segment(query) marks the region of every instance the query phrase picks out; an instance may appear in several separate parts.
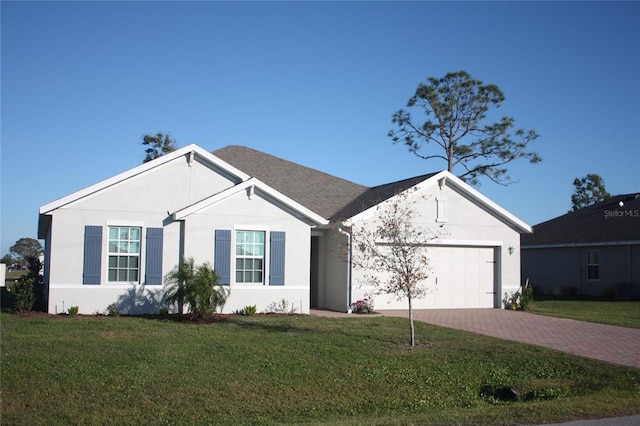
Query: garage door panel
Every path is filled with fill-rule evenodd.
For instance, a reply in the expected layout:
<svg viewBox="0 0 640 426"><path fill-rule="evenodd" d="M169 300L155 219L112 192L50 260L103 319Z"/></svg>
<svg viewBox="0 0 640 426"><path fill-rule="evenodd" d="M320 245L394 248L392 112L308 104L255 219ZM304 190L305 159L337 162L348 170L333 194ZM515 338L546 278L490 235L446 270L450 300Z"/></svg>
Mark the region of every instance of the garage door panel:
<svg viewBox="0 0 640 426"><path fill-rule="evenodd" d="M494 250L490 247L437 247L433 254L432 261L435 266L433 277L437 283L432 294L427 295L427 304L439 308L446 308L450 307L457 308L493 308L494 276Z"/></svg>

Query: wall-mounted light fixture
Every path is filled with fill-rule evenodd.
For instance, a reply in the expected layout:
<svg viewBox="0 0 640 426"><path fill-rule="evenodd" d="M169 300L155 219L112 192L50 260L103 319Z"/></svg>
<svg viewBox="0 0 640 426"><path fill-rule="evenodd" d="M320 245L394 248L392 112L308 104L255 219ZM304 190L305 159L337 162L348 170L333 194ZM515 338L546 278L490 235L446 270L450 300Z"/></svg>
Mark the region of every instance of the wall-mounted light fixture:
<svg viewBox="0 0 640 426"><path fill-rule="evenodd" d="M512 246L511 245L508 249L509 254L512 255L515 251L514 247Z"/></svg>

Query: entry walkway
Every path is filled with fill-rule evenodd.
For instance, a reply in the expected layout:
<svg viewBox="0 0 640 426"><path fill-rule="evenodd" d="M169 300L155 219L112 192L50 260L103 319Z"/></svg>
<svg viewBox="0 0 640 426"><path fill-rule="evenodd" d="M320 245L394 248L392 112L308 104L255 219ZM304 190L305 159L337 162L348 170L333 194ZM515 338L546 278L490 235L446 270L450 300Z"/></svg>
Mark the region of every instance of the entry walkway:
<svg viewBox="0 0 640 426"><path fill-rule="evenodd" d="M573 320L500 309L432 309L428 310L414 310L414 320L509 340L538 345L570 353L611 363L640 368L640 329L634 329ZM408 310L380 310L381 315L408 318ZM311 315L340 316L356 316L325 311L313 310Z"/></svg>

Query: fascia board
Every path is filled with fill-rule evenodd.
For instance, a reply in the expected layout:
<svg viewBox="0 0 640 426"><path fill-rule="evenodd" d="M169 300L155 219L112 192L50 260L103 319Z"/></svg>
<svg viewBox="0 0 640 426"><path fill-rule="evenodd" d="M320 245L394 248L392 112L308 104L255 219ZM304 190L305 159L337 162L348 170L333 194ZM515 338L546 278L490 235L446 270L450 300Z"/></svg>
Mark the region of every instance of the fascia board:
<svg viewBox="0 0 640 426"><path fill-rule="evenodd" d="M486 207L485 208L494 213L504 221L523 233L533 233L532 227L509 212L491 200L451 173L445 170L415 185L413 188L417 186L422 190L434 186L444 178L444 185L450 185L455 188L464 193L475 202ZM367 219L374 214L379 205L396 197L395 196L357 214L342 223L346 226L351 226L354 222Z"/></svg>
<svg viewBox="0 0 640 426"><path fill-rule="evenodd" d="M443 171L430 179L438 180L445 176L446 176L446 183L451 185L467 195L477 203L483 205L489 210L493 212L504 221L523 233L533 233L532 227L506 210L454 175L447 171Z"/></svg>
<svg viewBox="0 0 640 426"><path fill-rule="evenodd" d="M181 220L190 215L205 208L207 208L241 191L246 189L252 185L252 179L249 179L223 191L222 191L196 203L173 213L173 220Z"/></svg>
<svg viewBox="0 0 640 426"><path fill-rule="evenodd" d="M178 211L173 214L173 220L181 220L190 215L202 209L207 208L235 194L252 186L277 201L308 218L315 223L319 225L326 225L328 221L319 215L277 191L268 185L255 178L249 178L249 179L235 186L210 197L184 209Z"/></svg>
<svg viewBox="0 0 640 426"><path fill-rule="evenodd" d="M373 216L380 205L385 203L390 202L400 194L391 197L361 212L342 222L343 225L349 227L355 222L365 220ZM422 190L432 186L442 177L442 172L435 175L430 178L420 182L400 193L403 193L412 189L418 187Z"/></svg>
<svg viewBox="0 0 640 426"><path fill-rule="evenodd" d="M250 176L223 160L206 150L197 145L191 144L192 150L208 161L214 164L233 175L244 181L248 180Z"/></svg>
<svg viewBox="0 0 640 426"><path fill-rule="evenodd" d="M217 166L231 174L238 177L242 181L247 180L249 176L195 144L191 144L172 152L164 155L152 161L147 162L107 179L41 206L39 210L39 214L46 214L51 212L56 209L114 185L172 161L183 156L193 152L207 161Z"/></svg>

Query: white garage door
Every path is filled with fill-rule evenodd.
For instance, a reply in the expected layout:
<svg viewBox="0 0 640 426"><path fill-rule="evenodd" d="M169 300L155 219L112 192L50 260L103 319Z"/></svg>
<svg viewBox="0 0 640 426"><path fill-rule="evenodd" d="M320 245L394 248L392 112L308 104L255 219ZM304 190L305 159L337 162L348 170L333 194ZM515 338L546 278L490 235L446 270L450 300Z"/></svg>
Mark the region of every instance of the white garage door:
<svg viewBox="0 0 640 426"><path fill-rule="evenodd" d="M494 249L490 247L435 247L431 253L432 276L430 282L433 291L428 294L424 301L429 307L438 308L494 308Z"/></svg>

